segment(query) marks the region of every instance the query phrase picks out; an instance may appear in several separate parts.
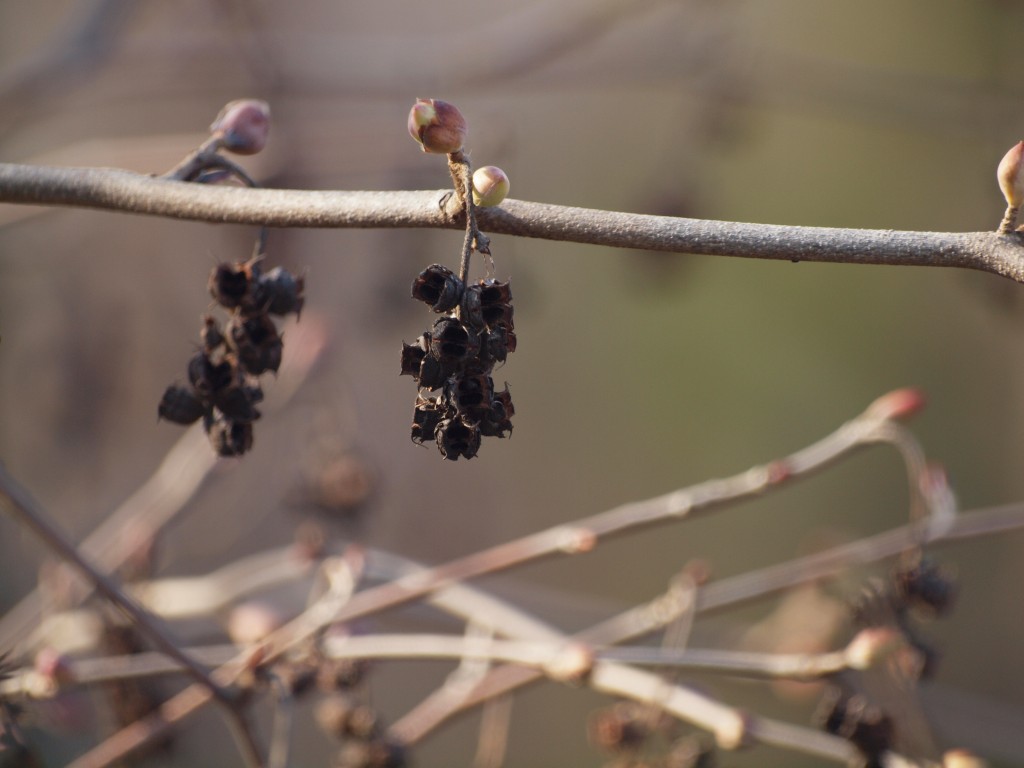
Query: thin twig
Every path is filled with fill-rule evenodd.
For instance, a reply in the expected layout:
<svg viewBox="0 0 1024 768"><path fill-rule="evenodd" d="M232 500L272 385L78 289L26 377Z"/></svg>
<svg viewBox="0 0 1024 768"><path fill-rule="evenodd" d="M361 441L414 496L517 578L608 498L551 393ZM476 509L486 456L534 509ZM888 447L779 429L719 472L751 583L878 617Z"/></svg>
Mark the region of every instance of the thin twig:
<svg viewBox="0 0 1024 768"><path fill-rule="evenodd" d="M102 595L127 615L142 634L180 664L191 677L221 703L247 765L260 766L262 762L254 736L244 719L244 714L237 708L235 697L217 682L203 666L181 651L156 619L125 594L115 581L98 570L81 555L75 547L49 520L26 490L12 478L5 468L0 464L0 499L9 512L18 522L31 530L56 554L75 566L94 586Z"/></svg>
<svg viewBox="0 0 1024 768"><path fill-rule="evenodd" d="M655 216L561 206L507 199L501 206L478 210L478 224L492 233L647 250L794 261L965 268L989 272L1024 283L1024 236L1019 233L947 233L781 226ZM362 228L404 227L463 228L459 201L445 191L355 192L233 188L186 184L117 170L0 164L0 203L86 207L191 220L263 225L275 227Z"/></svg>
<svg viewBox="0 0 1024 768"><path fill-rule="evenodd" d="M289 764L289 759L295 710L295 698L291 690L277 676L272 676L272 681L275 689L274 706L274 716L271 745L268 757L268 768L287 768Z"/></svg>
<svg viewBox="0 0 1024 768"><path fill-rule="evenodd" d="M473 763L473 768L499 768L504 764L507 748L513 701L513 696L504 696L490 700L484 705L481 717L479 741Z"/></svg>
<svg viewBox="0 0 1024 768"><path fill-rule="evenodd" d="M701 614L718 611L770 596L802 584L835 574L855 565L875 562L901 554L909 546L928 543L933 545L972 537L993 535L1024 527L1024 504L1012 504L961 515L943 527L932 526L929 521L907 525L818 553L717 581L702 587L697 596L696 613ZM522 667L502 666L491 671L470 694L457 701L447 697L429 697L391 726L392 734L407 743L416 743L449 718L492 697L506 694L543 678L543 673ZM628 610L563 640L582 642L589 645L614 645L658 631L677 617L685 607L673 604L671 591L666 596Z"/></svg>
<svg viewBox="0 0 1024 768"><path fill-rule="evenodd" d="M167 654L180 663L197 682L207 687L226 704L230 704L233 698L213 682L205 669L181 651L176 644L150 614L137 605L135 601L128 597L113 580L93 567L49 520L30 495L10 475L4 466L0 464L0 499L9 512L20 524L33 531L55 554L73 564L95 587L103 596L129 616L138 629Z"/></svg>
<svg viewBox="0 0 1024 768"><path fill-rule="evenodd" d="M270 664L291 648L307 640L330 623L350 621L361 616L399 606L424 597L451 584L502 570L556 554L575 554L590 551L600 538L656 523L683 518L762 493L792 479L821 469L853 450L874 442L889 442L901 428L888 419L890 412L879 404L890 404L892 395L878 399L862 414L823 439L789 456L726 479L709 481L643 502L635 502L586 518L570 525L563 525L482 551L423 572L410 575L358 593L343 603L319 603L266 639L261 663ZM107 761L119 759L125 752L141 746L124 729L95 751L110 756ZM178 698L190 701L182 716L205 703L192 694L187 698L183 692ZM162 715L158 713L147 720L155 732L160 730ZM86 755L78 765L106 765ZM109 742L119 741L118 749L109 749Z"/></svg>

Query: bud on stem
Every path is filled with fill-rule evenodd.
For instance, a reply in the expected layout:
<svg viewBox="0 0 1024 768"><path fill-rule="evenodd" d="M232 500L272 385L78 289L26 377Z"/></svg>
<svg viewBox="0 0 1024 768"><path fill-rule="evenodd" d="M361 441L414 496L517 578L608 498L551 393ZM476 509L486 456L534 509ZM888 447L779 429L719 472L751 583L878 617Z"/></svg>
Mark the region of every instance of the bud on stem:
<svg viewBox="0 0 1024 768"><path fill-rule="evenodd" d="M1021 171L1024 160L1024 140L1012 147L1001 160L997 169L997 180L1008 206L998 230L999 233L1007 234L1014 231L1019 210L1024 201L1024 175Z"/></svg>

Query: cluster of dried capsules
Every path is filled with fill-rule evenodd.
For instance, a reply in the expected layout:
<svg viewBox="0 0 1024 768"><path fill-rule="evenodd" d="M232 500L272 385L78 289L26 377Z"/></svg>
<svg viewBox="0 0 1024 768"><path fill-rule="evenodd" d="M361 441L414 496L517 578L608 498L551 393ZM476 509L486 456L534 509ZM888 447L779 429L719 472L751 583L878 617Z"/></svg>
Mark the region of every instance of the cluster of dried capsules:
<svg viewBox="0 0 1024 768"><path fill-rule="evenodd" d="M261 415L256 405L264 398L258 377L268 371L277 372L281 362L283 341L270 315L299 314L303 305L303 280L278 267L263 273L259 257L245 262L218 264L209 279L209 290L215 301L231 313L221 327L212 316L205 316L201 335L201 347L190 360L188 366L188 384L172 384L165 391L158 408L159 417L187 426L201 419L214 449L221 456L238 456L247 452L253 445L253 423Z"/></svg>
<svg viewBox="0 0 1024 768"><path fill-rule="evenodd" d="M590 741L609 757L603 768L711 768L715 763L715 750L713 741L708 734L680 732L680 723L654 706L628 701L620 701L596 711L589 717L588 730Z"/></svg>
<svg viewBox="0 0 1024 768"><path fill-rule="evenodd" d="M862 628L884 627L899 636L907 651L901 657L900 669L907 679L929 679L936 673L939 659L937 651L922 638L911 620L913 616L935 618L947 614L955 602L957 587L953 575L930 559L921 556L898 566L885 581L874 582L861 594L853 606L853 618ZM865 766L882 766L885 752L900 743L907 744L913 741L912 735L900 732L906 725L903 713L890 702L873 700L866 692L857 690L842 678L838 678L828 688L815 714L816 723L828 732L846 738L862 753ZM892 685L906 685L905 679Z"/></svg>
<svg viewBox="0 0 1024 768"><path fill-rule="evenodd" d="M434 440L445 459L472 458L477 454L483 436L505 437L512 429L511 418L514 410L507 383L502 391L495 390L492 374L495 364L504 362L516 348L510 283L487 278L469 286L445 266L435 264L423 271L412 284L412 297L424 302L442 316L411 345L402 343L401 374L412 376L422 390L437 391L436 395L419 394L416 399L411 436L416 443Z"/></svg>

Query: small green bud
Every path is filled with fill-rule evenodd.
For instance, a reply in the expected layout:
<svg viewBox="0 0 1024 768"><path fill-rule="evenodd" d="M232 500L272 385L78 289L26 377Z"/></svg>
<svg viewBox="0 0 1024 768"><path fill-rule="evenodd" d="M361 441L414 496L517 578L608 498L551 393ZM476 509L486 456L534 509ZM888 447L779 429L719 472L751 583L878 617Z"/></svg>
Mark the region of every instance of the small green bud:
<svg viewBox="0 0 1024 768"><path fill-rule="evenodd" d="M408 118L408 129L410 134L421 146L424 152L449 154L461 151L468 132L466 121L458 109L450 103L434 99L417 99L416 104L411 108Z"/></svg>
<svg viewBox="0 0 1024 768"><path fill-rule="evenodd" d="M502 169L494 166L484 166L475 171L472 178L473 190L473 199L475 204L482 207L489 207L499 205L508 195L510 184L508 177Z"/></svg>

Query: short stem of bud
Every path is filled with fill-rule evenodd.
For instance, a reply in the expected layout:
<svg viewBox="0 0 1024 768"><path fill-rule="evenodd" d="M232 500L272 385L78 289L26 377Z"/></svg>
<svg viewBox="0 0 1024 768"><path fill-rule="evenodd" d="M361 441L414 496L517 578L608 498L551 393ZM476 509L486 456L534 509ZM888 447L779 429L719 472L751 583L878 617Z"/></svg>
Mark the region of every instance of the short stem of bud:
<svg viewBox="0 0 1024 768"><path fill-rule="evenodd" d="M997 231L1001 234L1008 234L1015 231L1016 224L1019 211L1019 207L1008 206L1001 223Z"/></svg>
<svg viewBox="0 0 1024 768"><path fill-rule="evenodd" d="M454 184L456 194L462 205L466 218L466 231L459 273L459 277L463 284L468 284L468 278L471 258L478 235L475 217L475 207L472 194L472 168L468 157L461 150L448 155L449 170Z"/></svg>

